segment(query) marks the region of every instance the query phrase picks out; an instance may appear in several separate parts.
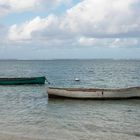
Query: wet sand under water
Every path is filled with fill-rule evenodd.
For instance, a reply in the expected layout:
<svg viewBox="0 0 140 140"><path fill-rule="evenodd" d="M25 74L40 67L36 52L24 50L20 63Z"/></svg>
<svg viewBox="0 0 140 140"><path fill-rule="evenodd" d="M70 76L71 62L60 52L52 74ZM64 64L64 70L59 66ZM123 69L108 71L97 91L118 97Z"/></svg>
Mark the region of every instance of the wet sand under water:
<svg viewBox="0 0 140 140"><path fill-rule="evenodd" d="M93 140L139 140L140 138L135 136L130 136L126 134L120 134L118 137L118 135L114 133L115 134L110 134L106 132L102 133L103 132L99 133L98 133L94 135L94 134L91 136L86 136L79 138L78 138L76 134L75 136L73 135L74 136L70 135L65 136L61 137L63 136L59 137L58 135L51 137L53 136L48 135L47 137L41 138L43 136L37 137L34 136L30 137L28 136L24 136L13 134L0 133L0 139L3 140L89 140L87 139L91 140L95 139ZM108 135L108 137L105 137L105 135ZM99 135L101 136L98 136Z"/></svg>

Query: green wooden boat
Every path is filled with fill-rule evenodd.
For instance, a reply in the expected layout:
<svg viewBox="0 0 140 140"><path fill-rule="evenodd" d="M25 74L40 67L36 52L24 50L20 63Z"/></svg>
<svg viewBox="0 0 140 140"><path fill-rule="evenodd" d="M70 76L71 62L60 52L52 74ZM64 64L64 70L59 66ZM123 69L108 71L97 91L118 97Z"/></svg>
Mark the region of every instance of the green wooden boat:
<svg viewBox="0 0 140 140"><path fill-rule="evenodd" d="M0 78L0 85L16 85L31 84L45 84L46 77L44 76L40 77L28 77L14 78Z"/></svg>

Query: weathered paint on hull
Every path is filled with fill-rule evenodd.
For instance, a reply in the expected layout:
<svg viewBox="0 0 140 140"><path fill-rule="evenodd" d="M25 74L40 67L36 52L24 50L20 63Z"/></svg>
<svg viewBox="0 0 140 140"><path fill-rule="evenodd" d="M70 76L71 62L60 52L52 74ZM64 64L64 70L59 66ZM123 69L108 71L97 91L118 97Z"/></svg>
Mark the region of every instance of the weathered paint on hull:
<svg viewBox="0 0 140 140"><path fill-rule="evenodd" d="M45 82L46 78L44 77L32 77L30 78L0 78L0 85L16 85L31 84L45 84Z"/></svg>
<svg viewBox="0 0 140 140"><path fill-rule="evenodd" d="M140 88L138 87L131 87L133 88L117 89L87 89L71 88L48 88L47 91L49 98L66 98L83 99L125 99L136 98L140 98Z"/></svg>

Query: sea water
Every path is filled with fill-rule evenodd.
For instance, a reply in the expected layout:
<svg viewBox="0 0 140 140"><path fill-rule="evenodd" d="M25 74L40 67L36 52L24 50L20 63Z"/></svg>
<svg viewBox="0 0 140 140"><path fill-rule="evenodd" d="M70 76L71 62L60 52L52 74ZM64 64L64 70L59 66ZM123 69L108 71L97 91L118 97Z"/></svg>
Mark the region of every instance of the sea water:
<svg viewBox="0 0 140 140"><path fill-rule="evenodd" d="M0 77L21 77L42 76L46 76L50 84L40 85L3 86L0 86L0 139L12 139L16 139L50 140L91 140L95 139L100 140L131 140L133 139L140 140L140 100L118 100L114 101L108 100L103 101L97 100L84 100L48 99L46 89L48 86L63 87L87 87L110 88L117 88L135 86L140 86L140 60L52 60L44 61L39 61L0 61ZM75 81L75 77L81 80L79 81Z"/></svg>

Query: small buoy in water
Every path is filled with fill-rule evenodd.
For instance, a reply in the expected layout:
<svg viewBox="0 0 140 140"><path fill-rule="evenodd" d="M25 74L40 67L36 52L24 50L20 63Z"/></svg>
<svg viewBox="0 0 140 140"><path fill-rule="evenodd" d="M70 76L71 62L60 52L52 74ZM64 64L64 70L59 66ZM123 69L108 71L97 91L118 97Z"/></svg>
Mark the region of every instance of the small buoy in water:
<svg viewBox="0 0 140 140"><path fill-rule="evenodd" d="M80 79L76 78L75 77L75 81L80 81Z"/></svg>

